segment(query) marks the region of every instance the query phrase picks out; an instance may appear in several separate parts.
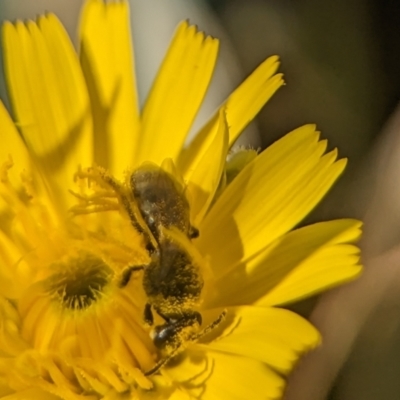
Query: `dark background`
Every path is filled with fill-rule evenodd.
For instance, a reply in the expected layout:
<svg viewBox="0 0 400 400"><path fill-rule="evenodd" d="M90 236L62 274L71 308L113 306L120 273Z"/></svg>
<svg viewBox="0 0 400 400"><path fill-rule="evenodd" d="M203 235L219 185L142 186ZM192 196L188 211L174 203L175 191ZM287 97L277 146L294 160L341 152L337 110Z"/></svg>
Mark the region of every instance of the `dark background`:
<svg viewBox="0 0 400 400"><path fill-rule="evenodd" d="M351 163L356 163L378 135L385 122L397 106L400 92L400 7L399 1L381 0L370 1L360 0L246 0L208 0L229 35L245 72L249 73L267 54L278 53L282 60L282 67L288 85L276 95L276 100L261 113L260 124L265 146L271 142L281 129L291 129L302 123L316 122L324 135L329 137L334 145L339 147L341 154L351 157Z"/></svg>

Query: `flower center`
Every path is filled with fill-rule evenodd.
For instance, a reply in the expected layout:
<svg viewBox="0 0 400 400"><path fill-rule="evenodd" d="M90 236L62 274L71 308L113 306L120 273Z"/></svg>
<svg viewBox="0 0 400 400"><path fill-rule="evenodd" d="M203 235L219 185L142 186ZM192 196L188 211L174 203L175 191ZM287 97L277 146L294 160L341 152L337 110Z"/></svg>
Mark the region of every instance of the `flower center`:
<svg viewBox="0 0 400 400"><path fill-rule="evenodd" d="M112 269L100 258L90 253L80 253L78 256L70 258L66 261L51 265L58 271L48 279L47 286L53 300L57 301L65 308L73 310L82 310L88 308L100 299L104 293L105 288L110 282L113 275Z"/></svg>

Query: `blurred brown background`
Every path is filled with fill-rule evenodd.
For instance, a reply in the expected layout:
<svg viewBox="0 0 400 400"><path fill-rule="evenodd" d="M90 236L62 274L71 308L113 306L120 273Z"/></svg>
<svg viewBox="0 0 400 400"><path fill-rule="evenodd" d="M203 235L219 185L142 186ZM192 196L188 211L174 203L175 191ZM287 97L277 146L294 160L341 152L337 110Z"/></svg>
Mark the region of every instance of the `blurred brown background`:
<svg viewBox="0 0 400 400"><path fill-rule="evenodd" d="M268 54L278 53L282 60L282 69L285 73L287 85L261 114L259 120L265 146L286 131L306 122L315 122L334 146L339 147L341 154L348 156L353 164L360 159L380 130L385 121L394 109L399 98L400 86L400 4L394 1L332 0L319 1L315 0L209 0L229 35L239 56L243 68L247 74Z"/></svg>

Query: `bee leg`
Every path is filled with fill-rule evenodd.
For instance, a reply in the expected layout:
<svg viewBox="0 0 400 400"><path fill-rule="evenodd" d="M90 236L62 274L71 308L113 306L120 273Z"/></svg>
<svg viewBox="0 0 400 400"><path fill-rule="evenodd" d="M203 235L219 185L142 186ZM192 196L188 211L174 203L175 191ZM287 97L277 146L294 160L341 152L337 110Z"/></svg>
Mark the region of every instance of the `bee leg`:
<svg viewBox="0 0 400 400"><path fill-rule="evenodd" d="M170 324L174 326L175 333L176 332L178 332L182 330L187 327L195 325L197 322L200 326L202 323L202 317L200 313L195 311L186 314L181 318Z"/></svg>
<svg viewBox="0 0 400 400"><path fill-rule="evenodd" d="M225 319L227 312L227 310L223 310L221 314L212 322L199 332L196 334L192 335L190 339L191 341L195 341L201 338L206 335L213 330Z"/></svg>
<svg viewBox="0 0 400 400"><path fill-rule="evenodd" d="M195 227L191 225L189 231L189 237L192 239L199 237L199 230Z"/></svg>
<svg viewBox="0 0 400 400"><path fill-rule="evenodd" d="M151 309L151 305L148 303L146 303L144 310L144 319L145 323L151 326L154 324L154 317Z"/></svg>
<svg viewBox="0 0 400 400"><path fill-rule="evenodd" d="M145 246L147 251L151 254L156 251L156 247L153 241L154 240L151 233L145 228L145 222L139 222L140 217L136 211L132 206L128 198L124 195L120 193L120 198L123 205L128 215L132 225L136 230L138 232L141 234L145 241Z"/></svg>
<svg viewBox="0 0 400 400"><path fill-rule="evenodd" d="M178 347L174 350L167 356L158 361L154 366L154 367L144 373L145 376L150 376L156 373L165 365L179 353L180 349L180 347Z"/></svg>
<svg viewBox="0 0 400 400"><path fill-rule="evenodd" d="M130 200L126 194L124 187L111 175L104 171L100 169L100 175L103 180L107 184L112 188L119 198L123 206L127 213L132 225L143 237L146 243L146 248L150 253L154 252L156 248L151 235L146 227L145 222L141 218L138 211L132 205Z"/></svg>
<svg viewBox="0 0 400 400"><path fill-rule="evenodd" d="M123 288L129 283L132 273L134 272L143 270L146 266L145 265L141 265L139 266L135 266L129 267L125 270L123 271L120 283L119 282L119 287L122 288Z"/></svg>
<svg viewBox="0 0 400 400"><path fill-rule="evenodd" d="M193 312L193 316L192 318L196 319L199 325L203 324L202 323L202 317L200 313L198 312Z"/></svg>

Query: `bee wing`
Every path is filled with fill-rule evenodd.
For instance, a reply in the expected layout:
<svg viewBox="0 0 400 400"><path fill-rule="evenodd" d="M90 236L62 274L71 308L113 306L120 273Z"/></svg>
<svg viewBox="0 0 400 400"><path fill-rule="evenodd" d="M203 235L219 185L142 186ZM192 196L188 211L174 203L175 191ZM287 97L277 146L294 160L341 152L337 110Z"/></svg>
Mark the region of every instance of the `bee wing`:
<svg viewBox="0 0 400 400"><path fill-rule="evenodd" d="M157 181L159 187L164 189L166 193L177 193L180 197L184 196L185 190L185 186L182 179L176 169L171 159L166 159L163 163L158 172ZM163 168L164 164L170 164L167 170ZM170 172L171 168L173 170ZM167 162L170 161L170 163Z"/></svg>
<svg viewBox="0 0 400 400"><path fill-rule="evenodd" d="M161 165L161 169L170 175L182 189L182 194L184 191L186 186L185 184L182 176L178 170L175 164L171 158L168 158L164 159Z"/></svg>

